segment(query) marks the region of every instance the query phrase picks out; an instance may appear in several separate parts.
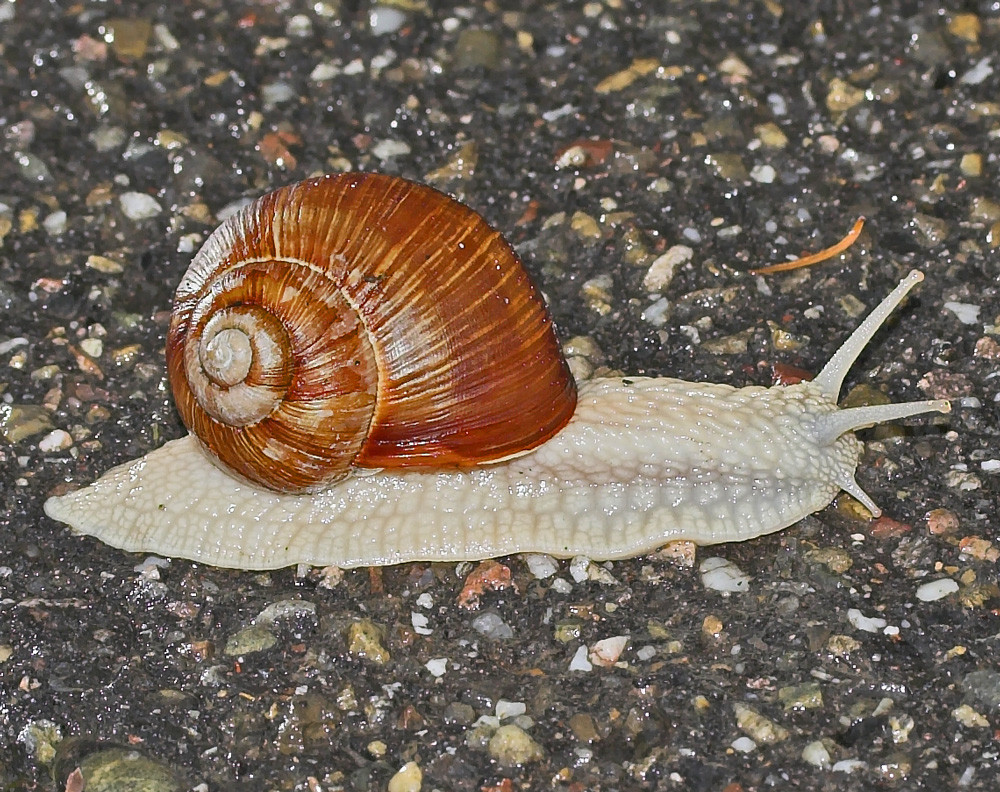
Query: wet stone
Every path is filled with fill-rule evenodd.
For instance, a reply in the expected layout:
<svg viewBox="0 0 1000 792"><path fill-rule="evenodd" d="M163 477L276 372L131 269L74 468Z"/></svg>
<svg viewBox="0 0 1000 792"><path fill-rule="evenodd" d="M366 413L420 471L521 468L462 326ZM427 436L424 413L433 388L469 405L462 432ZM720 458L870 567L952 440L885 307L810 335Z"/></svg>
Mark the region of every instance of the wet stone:
<svg viewBox="0 0 1000 792"><path fill-rule="evenodd" d="M277 644L277 640L273 633L263 626L255 625L242 629L227 640L224 651L226 656L242 656L268 650Z"/></svg>
<svg viewBox="0 0 1000 792"><path fill-rule="evenodd" d="M802 710L823 707L823 699L822 690L818 682L808 682L802 684L785 687L778 690L778 699L783 705L785 710Z"/></svg>
<svg viewBox="0 0 1000 792"><path fill-rule="evenodd" d="M499 641L504 640L508 640L514 637L514 633L511 627L505 623L501 617L497 614L492 612L485 612L476 616L472 621L472 628L487 638Z"/></svg>
<svg viewBox="0 0 1000 792"><path fill-rule="evenodd" d="M382 645L385 635L384 628L367 619L363 619L350 625L347 631L346 639L349 653L358 657L365 658L379 665L383 665L391 659L390 653Z"/></svg>
<svg viewBox="0 0 1000 792"><path fill-rule="evenodd" d="M749 707L743 704L737 703L734 707L737 724L740 729L758 744L770 744L782 741L787 738L789 734L788 730Z"/></svg>
<svg viewBox="0 0 1000 792"><path fill-rule="evenodd" d="M314 603L304 600L287 599L273 603L264 608L254 619L254 624L269 628L277 626L287 626L298 633L315 628L318 624L317 609Z"/></svg>
<svg viewBox="0 0 1000 792"><path fill-rule="evenodd" d="M523 729L513 724L506 724L499 727L490 739L487 748L490 756L504 765L521 765L542 759L545 755L541 747Z"/></svg>
<svg viewBox="0 0 1000 792"><path fill-rule="evenodd" d="M49 411L43 407L37 405L23 404L0 404L0 436L9 443L16 443L27 438L50 431L53 427Z"/></svg>
<svg viewBox="0 0 1000 792"><path fill-rule="evenodd" d="M967 696L979 704L993 710L1000 710L1000 672L988 669L970 672L962 679L962 688Z"/></svg>
<svg viewBox="0 0 1000 792"><path fill-rule="evenodd" d="M419 765L413 761L409 761L389 780L387 787L387 792L420 792L423 779L423 773Z"/></svg>
<svg viewBox="0 0 1000 792"><path fill-rule="evenodd" d="M445 708L444 715L444 719L446 723L452 723L462 725L467 725L472 723L475 719L475 711L473 707L467 704L460 702L452 702Z"/></svg>
<svg viewBox="0 0 1000 792"><path fill-rule="evenodd" d="M116 748L97 752L88 756L81 762L80 770L87 792L178 792L185 788L170 767L133 750Z"/></svg>

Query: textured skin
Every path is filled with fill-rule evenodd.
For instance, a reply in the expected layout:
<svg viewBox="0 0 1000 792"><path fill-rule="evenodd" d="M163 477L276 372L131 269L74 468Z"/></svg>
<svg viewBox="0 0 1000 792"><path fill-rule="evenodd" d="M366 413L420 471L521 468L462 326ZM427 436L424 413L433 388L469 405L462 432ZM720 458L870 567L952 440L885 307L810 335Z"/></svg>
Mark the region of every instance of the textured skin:
<svg viewBox="0 0 1000 792"><path fill-rule="evenodd" d="M781 529L828 504L842 487L851 485L861 446L850 431L830 443L818 441L817 422L837 409L813 383L767 388L690 383L672 379L597 379L581 386L577 411L564 430L532 453L494 466L457 472L383 472L360 474L311 495L276 494L235 480L214 465L191 436L172 442L142 458L115 469L87 488L46 501L46 514L118 548L187 558L219 566L264 570L299 563L348 567L420 560L463 560L534 551L565 557L581 554L598 559L629 557L681 538L703 544L744 540Z"/></svg>

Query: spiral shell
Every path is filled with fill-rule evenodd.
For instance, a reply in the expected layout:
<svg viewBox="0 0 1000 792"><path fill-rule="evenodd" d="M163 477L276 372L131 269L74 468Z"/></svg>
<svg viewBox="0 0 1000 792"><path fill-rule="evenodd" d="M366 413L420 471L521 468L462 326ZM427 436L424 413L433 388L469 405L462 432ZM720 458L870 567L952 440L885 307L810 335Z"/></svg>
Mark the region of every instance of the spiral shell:
<svg viewBox="0 0 1000 792"><path fill-rule="evenodd" d="M176 404L185 424L224 465L244 477L278 491L307 491L344 477L352 466L462 468L516 456L554 436L573 414L576 398L575 384L562 357L544 303L510 245L474 211L431 188L386 175L353 173L311 179L262 196L223 223L200 249L177 289L167 345L167 363Z"/></svg>

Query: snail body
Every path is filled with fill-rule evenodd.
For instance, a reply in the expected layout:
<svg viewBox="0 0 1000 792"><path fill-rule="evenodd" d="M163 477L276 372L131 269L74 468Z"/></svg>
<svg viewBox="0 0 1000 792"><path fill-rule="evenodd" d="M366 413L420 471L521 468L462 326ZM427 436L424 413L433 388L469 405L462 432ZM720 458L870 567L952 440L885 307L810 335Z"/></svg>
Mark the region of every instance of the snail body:
<svg viewBox="0 0 1000 792"><path fill-rule="evenodd" d="M880 511L853 479L862 447L853 430L907 416L950 409L944 400L839 409L836 402L846 372L885 319L923 276L912 271L861 324L813 381L769 388L686 382L669 378L603 378L575 386L558 351L548 314L508 245L474 213L433 190L388 176L352 174L312 181L265 196L219 228L196 257L178 290L168 343L168 366L180 411L189 427L209 426L207 441L190 434L109 472L90 486L46 501L46 514L118 548L184 557L219 566L264 570L299 563L348 567L420 560L466 560L523 552L605 559L633 556L681 538L702 544L745 540L782 529L828 504L843 489L877 515ZM266 327L263 338L246 329L260 293L275 289L268 305L318 303L326 318L276 364L261 364L257 356L296 331ZM234 409L251 429L271 418L279 436L248 464L217 460L217 446L245 446L244 433L216 427ZM346 465L338 460L332 472L318 472L325 452L313 438L329 429L337 402L348 402L348 418L333 428L338 438L359 424L378 425L377 441L349 440ZM283 408L241 392L248 376L298 398L288 415L318 409L302 431L286 429ZM431 325L432 337L405 350L372 338L379 320L400 310L411 313L398 333ZM400 277L400 249L414 248L406 227L431 227L432 243L417 243L416 262L476 254L479 264L420 266ZM330 347L347 347L348 371L301 384L289 366L331 356ZM430 300L431 317L409 307L408 288L445 281L445 295ZM447 362L467 342L496 342L468 366ZM205 366L220 395L192 396L190 382L204 376L196 366ZM387 295L390 307L361 307L358 320L340 318L342 310ZM355 246L378 249L372 269L359 268ZM497 389L483 378L511 369L516 385ZM344 298L316 297L321 282L333 282ZM471 309L451 292L472 281ZM296 275L269 275L269 267L290 262ZM436 381L457 372L468 381L457 387ZM307 440L305 458L287 456L300 438ZM429 419L432 425L407 438L408 425ZM415 383L417 395L383 393ZM263 482L270 463L281 468L273 483ZM432 377L418 371L425 361L438 364ZM187 414L207 402L208 419ZM361 208L373 197L382 199L381 209ZM298 224L298 242L281 241ZM332 220L347 216L344 228L331 228ZM223 404L236 391L235 406ZM227 322L212 319L220 309Z"/></svg>

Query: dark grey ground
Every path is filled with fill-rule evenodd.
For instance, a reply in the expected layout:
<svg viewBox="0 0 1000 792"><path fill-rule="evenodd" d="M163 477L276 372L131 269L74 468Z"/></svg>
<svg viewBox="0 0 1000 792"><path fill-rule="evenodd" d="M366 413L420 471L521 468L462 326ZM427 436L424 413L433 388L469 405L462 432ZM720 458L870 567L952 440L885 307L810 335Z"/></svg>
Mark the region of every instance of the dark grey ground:
<svg viewBox="0 0 1000 792"><path fill-rule="evenodd" d="M75 766L93 775L117 746L172 771L177 789L382 789L407 760L420 765L424 790L824 789L995 790L1000 752L1000 670L997 666L998 318L1000 11L997 3L825 3L672 2L404 4L396 31L377 35L367 3L297 2L21 2L0 4L0 228L0 383L5 441L0 442L0 788L62 790ZM957 399L955 412L870 441L858 479L901 525L870 525L842 502L771 538L698 551L727 558L752 577L748 592L727 597L704 588L698 570L657 557L613 563L609 582L535 578L520 557L506 559L518 588L485 594L478 612L456 605L468 567L418 565L351 572L329 589L317 573L242 574L174 560L163 568L70 534L41 513L52 490L79 485L183 432L166 391L162 351L171 295L195 247L227 205L317 172L373 168L431 182L459 196L507 232L550 299L561 336L592 338L594 366L740 384L770 382L774 362L816 371L869 308L913 265L928 273L920 291L849 377L899 400L941 395ZM745 269L831 244L862 214L870 219L862 240L846 255L806 274L748 277ZM499 699L525 703L517 723L541 748L511 767L484 746ZM694 252L663 292L670 311L661 327L642 317L655 300L642 284L654 258L678 242ZM629 640L618 667L568 670L578 647L623 634ZM129 219L119 197L133 191L153 196L161 209L146 220ZM357 622L373 630L387 657L363 657L347 628ZM305 601L258 632L241 633L268 604ZM959 590L935 602L916 599L920 583L951 577ZM256 635L272 648L230 656L226 643ZM786 730L737 723L742 705ZM848 619L850 608L886 621L866 632ZM802 344L778 349L770 321ZM945 301L980 306L964 323ZM629 85L601 82L636 63ZM437 657L451 661L439 680L424 665ZM410 613L425 614L431 635L416 633ZM561 156L582 139L587 157Z"/></svg>

